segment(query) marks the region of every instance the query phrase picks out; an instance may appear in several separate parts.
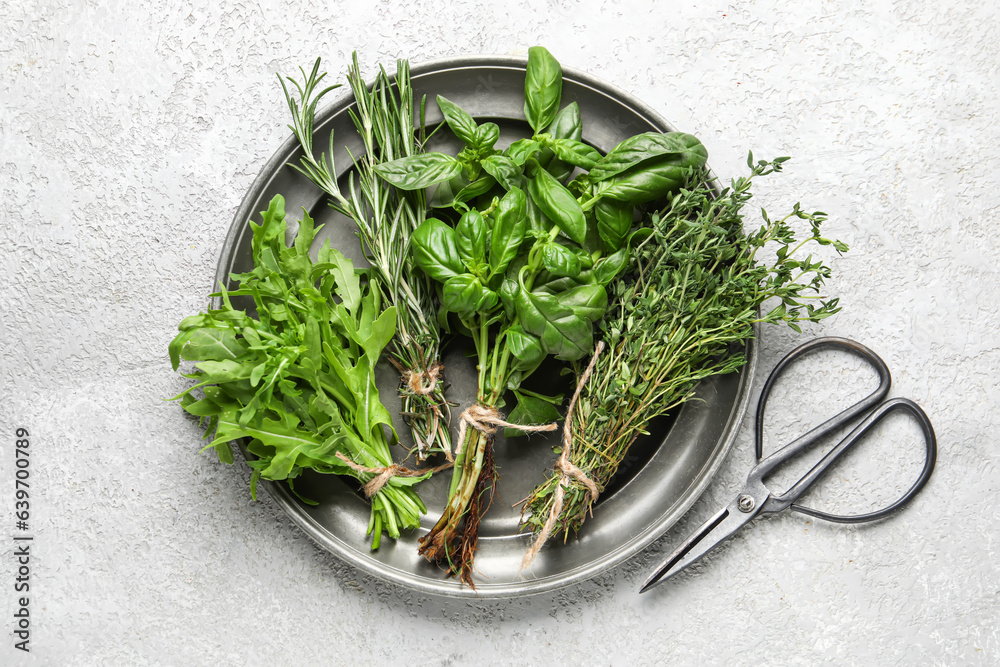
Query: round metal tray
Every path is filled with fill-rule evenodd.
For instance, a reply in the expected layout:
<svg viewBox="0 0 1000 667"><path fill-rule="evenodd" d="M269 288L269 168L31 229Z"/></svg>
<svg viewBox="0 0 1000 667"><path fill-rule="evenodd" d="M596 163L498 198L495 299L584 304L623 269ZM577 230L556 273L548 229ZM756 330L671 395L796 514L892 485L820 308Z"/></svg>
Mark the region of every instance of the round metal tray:
<svg viewBox="0 0 1000 667"><path fill-rule="evenodd" d="M433 526L445 502L450 473L440 474L416 487L429 509L420 528L394 541L385 537L379 550L372 552L365 534L370 507L350 483L333 476L308 474L296 481L296 491L319 502L315 507L300 502L284 483L265 483L272 497L300 528L318 544L361 570L394 583L429 594L473 598L510 597L549 591L585 580L611 568L643 549L675 523L704 491L729 450L746 407L757 353L751 341L745 350L749 361L741 373L711 379L698 386L698 400L687 403L674 417L652 423L649 436L637 442L623 466L578 535L549 541L529 570L519 573L521 559L532 538L518 531L519 510L513 507L552 471L559 434L507 440L499 435L495 447L500 478L494 503L482 521L474 590L447 576L442 569L417 555L417 540ZM427 94L427 120L429 127L443 120L434 100L441 93L478 119L496 122L501 128L500 146L531 133L523 117L523 87L526 59L506 57L469 57L436 61L412 66L411 75L416 98ZM215 282L230 285L229 274L252 269L248 220L259 216L275 193L284 195L289 219L299 220L303 208L325 227L316 241L316 247L326 239L358 263L364 263L352 222L330 209L322 193L286 163L297 163L302 152L292 136L266 163L238 209L221 254ZM563 105L575 100L580 106L585 141L605 153L623 139L642 131L674 131L670 124L635 98L586 74L564 69ZM347 112L352 100L347 86L338 100L317 114L314 146L327 147L331 130L335 139L335 164L342 178L363 150ZM474 400L477 374L461 339L448 343L444 355L449 399L459 404L456 415ZM379 379L381 395L389 410L396 415L398 374L386 364ZM448 132L438 132L428 150L458 151ZM401 422L395 424L405 446L409 444L407 430ZM536 377L557 378L559 374L539 372ZM406 454L399 446L397 459Z"/></svg>

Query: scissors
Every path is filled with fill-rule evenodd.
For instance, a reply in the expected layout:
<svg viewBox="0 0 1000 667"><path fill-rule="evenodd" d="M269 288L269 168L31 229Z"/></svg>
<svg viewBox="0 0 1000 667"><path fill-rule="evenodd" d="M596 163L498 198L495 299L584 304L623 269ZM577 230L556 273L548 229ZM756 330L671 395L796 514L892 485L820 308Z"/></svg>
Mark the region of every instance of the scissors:
<svg viewBox="0 0 1000 667"><path fill-rule="evenodd" d="M906 398L886 399L891 383L890 373L884 361L868 348L854 341L842 338L826 337L813 340L794 349L777 364L764 385L757 407L755 426L755 450L757 463L748 476L745 486L731 502L708 520L680 545L646 581L639 592L645 592L697 561L759 515L779 512L787 508L823 520L841 523L861 523L879 520L898 510L912 500L928 481L935 465L937 452L936 438L930 420L917 404ZM798 499L815 483L832 464L849 450L887 415L896 411L906 411L916 420L924 435L926 454L923 469L916 481L902 497L885 508L870 513L846 516L831 514L795 504ZM871 394L767 457L763 458L763 420L767 399L775 382L789 366L805 355L818 350L836 348L855 354L871 364L879 376L879 385ZM765 486L764 478L827 435L851 424L858 418L862 419L852 431L782 495L773 493Z"/></svg>

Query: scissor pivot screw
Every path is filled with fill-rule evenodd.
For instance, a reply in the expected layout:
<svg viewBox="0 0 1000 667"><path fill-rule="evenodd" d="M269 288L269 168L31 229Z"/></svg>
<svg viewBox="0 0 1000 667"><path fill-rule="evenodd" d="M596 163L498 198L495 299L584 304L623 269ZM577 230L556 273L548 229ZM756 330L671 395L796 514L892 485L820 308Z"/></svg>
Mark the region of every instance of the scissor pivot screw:
<svg viewBox="0 0 1000 667"><path fill-rule="evenodd" d="M739 510L745 513L749 513L753 510L755 506L755 502L752 496L744 494L739 497L738 502L738 506Z"/></svg>

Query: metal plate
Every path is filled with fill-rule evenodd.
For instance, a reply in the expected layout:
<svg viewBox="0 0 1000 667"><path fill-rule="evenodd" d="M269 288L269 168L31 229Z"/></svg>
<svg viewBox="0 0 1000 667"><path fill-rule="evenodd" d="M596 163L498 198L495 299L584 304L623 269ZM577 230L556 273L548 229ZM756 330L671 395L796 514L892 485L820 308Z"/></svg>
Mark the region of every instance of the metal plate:
<svg viewBox="0 0 1000 667"><path fill-rule="evenodd" d="M300 493L319 502L317 506L304 505L281 483L265 484L274 499L316 543L367 573L428 594L474 598L509 597L549 591L579 582L610 569L643 549L676 522L703 492L729 450L746 406L757 353L752 343L747 346L748 363L742 373L704 381L698 388L698 399L685 405L674 418L653 423L650 437L640 440L578 535L548 542L528 572L518 570L531 536L518 533L519 510L512 507L546 477L556 458L557 435L514 439L497 438L496 455L500 477L497 497L482 523L475 590L463 586L417 554L417 539L432 527L444 505L450 473L440 474L416 487L429 509L420 529L394 542L386 537L378 551L371 552L366 534L370 507L350 483L332 476L309 474L295 484ZM502 146L531 132L523 118L524 58L478 57L436 61L412 67L411 76L416 98L426 93L428 125L443 120L433 100L441 93L480 120L490 120L500 125ZM321 192L285 163L297 163L301 152L292 137L269 160L239 207L222 252L215 281L229 284L228 275L252 269L248 220L257 218L274 194L283 194L290 219L303 208L325 226L315 244L327 239L355 261L363 261L352 223L332 211ZM586 74L564 69L563 105L575 100L580 106L586 142L605 152L630 135L646 131L672 131L673 127L639 101ZM314 146L327 147L331 130L336 140L335 163L342 177L362 150L347 112L351 98L346 86L344 95L317 115ZM461 339L448 343L444 357L449 398L463 409L475 398L476 373ZM396 414L398 375L387 364L378 380L384 403ZM458 151L440 131L428 150ZM535 377L548 378L549 389L558 388L559 374L539 371ZM397 431L406 440L406 427L397 422Z"/></svg>

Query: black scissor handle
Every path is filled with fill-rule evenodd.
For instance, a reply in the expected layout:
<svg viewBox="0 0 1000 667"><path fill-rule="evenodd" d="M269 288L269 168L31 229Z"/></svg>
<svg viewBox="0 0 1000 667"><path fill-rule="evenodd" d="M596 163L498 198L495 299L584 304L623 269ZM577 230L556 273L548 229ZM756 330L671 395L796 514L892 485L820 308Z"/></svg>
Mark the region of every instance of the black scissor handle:
<svg viewBox="0 0 1000 667"><path fill-rule="evenodd" d="M890 388L891 380L887 366L881 358L865 346L847 339L828 337L813 340L798 347L783 358L769 376L762 390L757 409L755 429L755 445L758 464L751 473L750 479L763 484L764 477L826 435L852 422L863 413L868 413L858 425L802 478L783 494L773 494L766 500L766 512L775 512L787 508L824 520L842 523L859 523L877 520L895 511L910 501L923 487L931 476L936 460L936 438L929 418L917 404L905 398L896 398L883 402ZM897 410L909 412L917 421L923 433L926 447L926 456L923 470L914 485L898 500L887 507L875 512L858 515L836 515L792 504L838 459L884 418L888 414ZM807 353L825 348L838 348L854 353L869 362L879 375L880 384L871 394L762 460L763 446L763 420L767 399L776 380L790 365Z"/></svg>
<svg viewBox="0 0 1000 667"><path fill-rule="evenodd" d="M924 435L926 450L926 456L921 474L916 481L904 495L892 504L878 511L856 515L836 515L793 504L789 505L789 509L828 521L840 523L862 523L881 519L904 506L922 489L929 479L935 466L937 453L936 438L931 422L924 411L914 402L905 398L893 398L881 404L870 414L842 441L830 452L801 480L785 494L794 498L801 496L822 474L833 462L849 449L888 414L897 410L903 410L910 413L917 421Z"/></svg>
<svg viewBox="0 0 1000 667"><path fill-rule="evenodd" d="M755 425L755 450L757 462L761 462L763 455L763 426L765 409L768 397L775 383L788 367L806 354L824 349L837 348L853 353L868 362L876 371L879 376L879 385L871 394L813 429L777 452L784 455L776 458L774 454L768 458L772 468L798 453L805 447L828 434L840 428L879 403L887 396L891 383L891 377L887 366L881 358L867 347L849 339L833 337L821 337L805 343L794 349L783 358L774 368L764 384L758 403Z"/></svg>

